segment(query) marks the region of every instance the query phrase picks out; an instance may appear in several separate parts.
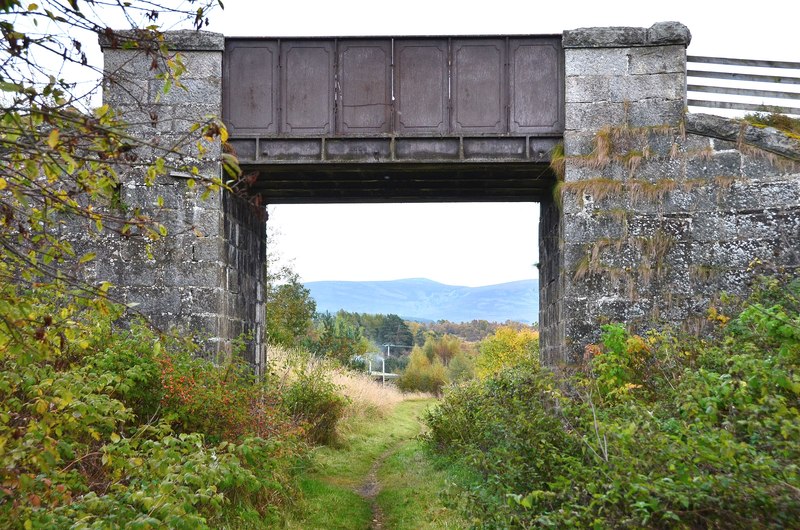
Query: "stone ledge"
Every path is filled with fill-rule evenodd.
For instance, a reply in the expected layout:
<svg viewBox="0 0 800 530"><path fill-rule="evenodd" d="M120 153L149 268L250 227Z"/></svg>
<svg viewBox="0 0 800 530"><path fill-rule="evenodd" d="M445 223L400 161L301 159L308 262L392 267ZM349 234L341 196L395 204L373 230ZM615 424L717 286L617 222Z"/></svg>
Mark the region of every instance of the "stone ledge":
<svg viewBox="0 0 800 530"><path fill-rule="evenodd" d="M679 44L688 46L691 40L691 33L686 26L678 22L659 22L648 28L626 27L616 27L582 28L564 31L562 41L563 48L603 48L674 45Z"/></svg>
<svg viewBox="0 0 800 530"><path fill-rule="evenodd" d="M191 30L166 31L162 34L166 45L169 50L176 51L223 51L225 40L224 35L212 32ZM98 34L101 49L118 49L125 50L132 42L135 46L133 50L145 48L152 44L156 34L143 30L115 30L108 34Z"/></svg>
<svg viewBox="0 0 800 530"><path fill-rule="evenodd" d="M796 139L777 129L770 127L758 127L740 120L699 113L687 113L685 117L685 127L687 132L714 138L736 142L741 142L793 160L800 161L800 140Z"/></svg>

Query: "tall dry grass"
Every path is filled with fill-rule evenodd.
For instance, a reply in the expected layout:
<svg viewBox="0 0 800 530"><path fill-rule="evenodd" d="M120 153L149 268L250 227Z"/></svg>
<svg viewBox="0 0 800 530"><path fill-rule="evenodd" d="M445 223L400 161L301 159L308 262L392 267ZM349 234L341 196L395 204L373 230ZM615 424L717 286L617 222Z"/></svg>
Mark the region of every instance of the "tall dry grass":
<svg viewBox="0 0 800 530"><path fill-rule="evenodd" d="M396 405L405 400L431 398L430 394L417 392L405 394L392 384L384 385L365 373L347 369L342 367L332 360L316 357L303 350L291 350L278 346L268 346L268 360L272 373L277 375L282 384L288 384L297 373L318 373L320 377L328 377L348 399L349 403L343 419L352 421L364 418L386 418Z"/></svg>

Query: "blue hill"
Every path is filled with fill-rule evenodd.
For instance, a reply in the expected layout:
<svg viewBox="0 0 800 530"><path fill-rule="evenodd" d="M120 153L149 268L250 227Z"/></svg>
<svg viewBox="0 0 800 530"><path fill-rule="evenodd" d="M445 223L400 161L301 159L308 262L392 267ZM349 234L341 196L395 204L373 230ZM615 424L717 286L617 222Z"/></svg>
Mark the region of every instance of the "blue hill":
<svg viewBox="0 0 800 530"><path fill-rule="evenodd" d="M349 312L380 314L396 314L408 319L423 320L446 320L454 322L462 322L480 319L497 322L509 320L530 323L538 321L538 280L523 280L495 285L477 287L451 286L425 279L405 279L389 281L329 281L309 282L304 284L310 291L317 304L317 310L321 312L328 311L333 313L342 309Z"/></svg>

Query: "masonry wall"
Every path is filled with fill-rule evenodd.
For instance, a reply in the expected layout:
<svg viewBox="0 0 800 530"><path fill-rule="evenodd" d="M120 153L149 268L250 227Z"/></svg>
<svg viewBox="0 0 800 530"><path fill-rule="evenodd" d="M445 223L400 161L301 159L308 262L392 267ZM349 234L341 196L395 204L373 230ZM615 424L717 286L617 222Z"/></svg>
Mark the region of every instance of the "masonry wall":
<svg viewBox="0 0 800 530"><path fill-rule="evenodd" d="M201 142L203 153L188 130L193 123L204 123L212 116L221 116L223 36L218 34L187 31L165 33L166 44L171 53L179 53L186 70L181 77L183 88L175 87L164 93L161 64L145 49L122 49L106 38L101 42L105 60L104 102L112 105L130 125L129 133L143 143L131 152L131 164L121 169L120 202L130 211L135 209L165 225L167 236L153 242L139 235L127 238L107 237L101 246L103 251L94 266L96 278L109 280L116 285L115 292L163 330L175 328L196 333L206 340L206 353L213 357L230 352L233 340L247 335L245 356L258 367L262 357L263 311L262 280L265 261L265 212L227 191L216 191L203 198L204 185L190 186L187 172L176 169L150 183L145 182L145 166L159 156L165 157L168 165L198 167L197 181L221 177L219 141Z"/></svg>
<svg viewBox="0 0 800 530"><path fill-rule="evenodd" d="M706 312L722 291L744 294L760 269L791 270L800 266L800 173L794 160L800 159L800 142L775 131L747 127L734 120L685 113L685 48L690 38L688 30L678 23L661 23L649 28L606 28L571 31L563 34L566 57L566 117L564 173L558 191L562 204L559 281L561 326L545 329L543 361L552 364L580 362L586 344L597 341L602 323L623 322L636 332L666 325L700 333L706 322Z"/></svg>

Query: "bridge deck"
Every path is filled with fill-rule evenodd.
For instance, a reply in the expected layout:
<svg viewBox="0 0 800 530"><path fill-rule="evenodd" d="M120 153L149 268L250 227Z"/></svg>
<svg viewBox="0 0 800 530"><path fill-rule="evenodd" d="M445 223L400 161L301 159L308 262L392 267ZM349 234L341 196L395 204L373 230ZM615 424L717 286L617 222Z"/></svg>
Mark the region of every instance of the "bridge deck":
<svg viewBox="0 0 800 530"><path fill-rule="evenodd" d="M247 171L257 176L253 191L262 194L267 202L486 201L535 200L552 187L553 177L547 168L552 148L561 140L564 126L564 62L560 36L507 36L503 37L393 37L357 38L227 39L224 59L223 116L231 134L229 145Z"/></svg>

